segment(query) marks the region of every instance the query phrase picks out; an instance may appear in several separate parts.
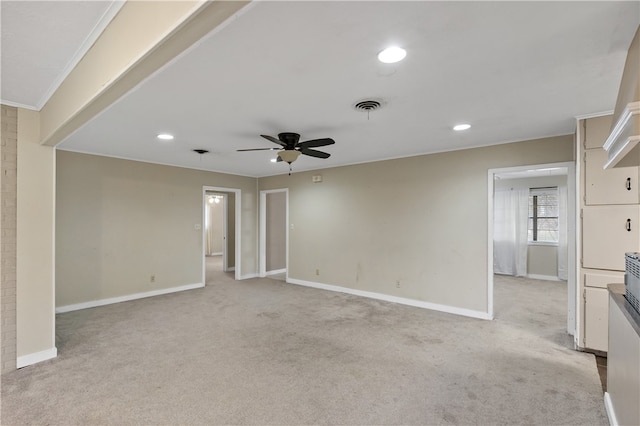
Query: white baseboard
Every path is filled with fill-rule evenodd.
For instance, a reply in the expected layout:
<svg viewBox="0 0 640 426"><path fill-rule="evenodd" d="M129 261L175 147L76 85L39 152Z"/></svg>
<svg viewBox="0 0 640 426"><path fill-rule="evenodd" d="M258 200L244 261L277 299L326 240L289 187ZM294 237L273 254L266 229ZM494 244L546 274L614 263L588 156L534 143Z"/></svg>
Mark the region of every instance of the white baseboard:
<svg viewBox="0 0 640 426"><path fill-rule="evenodd" d="M226 272L230 272L235 271L235 266L231 267L228 267L226 271Z"/></svg>
<svg viewBox="0 0 640 426"><path fill-rule="evenodd" d="M16 364L16 368L22 368L31 365L57 357L57 349L58 348L54 347L43 351L17 357Z"/></svg>
<svg viewBox="0 0 640 426"><path fill-rule="evenodd" d="M101 306L128 301L155 296L199 288L203 288L205 284L199 283L195 283L181 286L133 294L97 300L75 304L57 307L55 310L56 313L62 313Z"/></svg>
<svg viewBox="0 0 640 426"><path fill-rule="evenodd" d="M527 274L527 278L540 280L555 281L562 281L557 276L539 275L537 274Z"/></svg>
<svg viewBox="0 0 640 426"><path fill-rule="evenodd" d="M221 252L217 252L213 253L208 253L207 256L221 256L224 254Z"/></svg>
<svg viewBox="0 0 640 426"><path fill-rule="evenodd" d="M269 271L266 272L266 276L274 275L277 274L286 273L286 268L282 268L284 269L281 269Z"/></svg>
<svg viewBox="0 0 640 426"><path fill-rule="evenodd" d="M611 426L618 426L619 424L616 417L610 395L607 391L604 394L604 402L609 422Z"/></svg>
<svg viewBox="0 0 640 426"><path fill-rule="evenodd" d="M301 280L293 278L288 278L287 283L331 291L344 293L364 297L391 302L427 309L454 314L469 317L487 320L492 320L491 316L486 312L472 310L445 305L436 304L428 302L377 293L337 286Z"/></svg>
<svg viewBox="0 0 640 426"><path fill-rule="evenodd" d="M239 280L243 280L247 279L258 278L258 274L256 273L251 273L253 274L248 274L239 276Z"/></svg>

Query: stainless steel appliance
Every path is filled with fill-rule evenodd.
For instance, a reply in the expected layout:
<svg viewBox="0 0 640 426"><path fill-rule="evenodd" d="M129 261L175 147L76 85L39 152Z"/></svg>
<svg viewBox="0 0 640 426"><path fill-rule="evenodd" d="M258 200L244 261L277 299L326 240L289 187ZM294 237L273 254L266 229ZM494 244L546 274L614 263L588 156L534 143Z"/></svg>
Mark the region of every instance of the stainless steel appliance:
<svg viewBox="0 0 640 426"><path fill-rule="evenodd" d="M625 253L625 296L627 300L635 309L640 314L640 253L634 252Z"/></svg>

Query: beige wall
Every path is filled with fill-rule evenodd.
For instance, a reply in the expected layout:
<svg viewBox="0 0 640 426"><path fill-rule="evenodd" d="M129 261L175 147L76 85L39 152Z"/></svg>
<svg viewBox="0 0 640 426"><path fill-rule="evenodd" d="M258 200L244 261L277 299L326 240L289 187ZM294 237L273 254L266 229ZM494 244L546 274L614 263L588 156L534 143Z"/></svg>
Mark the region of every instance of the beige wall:
<svg viewBox="0 0 640 426"><path fill-rule="evenodd" d="M285 269L286 265L286 192L266 193L266 227L265 231L266 243L266 272Z"/></svg>
<svg viewBox="0 0 640 426"><path fill-rule="evenodd" d="M484 312L487 312L487 201L487 169L532 164L573 161L573 136L560 137L342 167L263 178L259 179L260 190L289 188L290 239L289 244L289 277L300 280L340 286ZM315 174L323 175L323 183L312 183L310 177Z"/></svg>
<svg viewBox="0 0 640 426"><path fill-rule="evenodd" d="M39 113L30 110L18 109L17 180L17 357L54 349L55 344L54 317L54 234L55 212L54 200L55 196L55 152L53 148L40 145Z"/></svg>
<svg viewBox="0 0 640 426"><path fill-rule="evenodd" d="M257 269L256 246L256 181L252 178L59 151L57 175L56 306L63 306L202 282L202 231L195 229L195 224L202 224L202 193L203 185L242 189L242 242L241 275L255 274ZM151 275L155 275L155 283L150 282Z"/></svg>
<svg viewBox="0 0 640 426"><path fill-rule="evenodd" d="M616 104L613 117L613 126L615 126L623 111L629 103L636 101L640 101L640 27L639 27L629 48Z"/></svg>
<svg viewBox="0 0 640 426"><path fill-rule="evenodd" d="M527 274L549 277L558 277L558 247L554 245L529 245L527 253Z"/></svg>

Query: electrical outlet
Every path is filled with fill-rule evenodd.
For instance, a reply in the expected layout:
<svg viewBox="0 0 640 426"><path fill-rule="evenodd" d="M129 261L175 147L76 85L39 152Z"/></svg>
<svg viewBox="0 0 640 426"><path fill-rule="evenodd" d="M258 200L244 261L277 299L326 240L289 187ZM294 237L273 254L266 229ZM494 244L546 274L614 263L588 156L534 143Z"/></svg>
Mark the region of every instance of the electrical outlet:
<svg viewBox="0 0 640 426"><path fill-rule="evenodd" d="M318 277L320 274L319 269L315 269L317 270L315 272Z"/></svg>
<svg viewBox="0 0 640 426"><path fill-rule="evenodd" d="M156 276L155 275L151 275L150 278L150 282L153 283L155 282L156 278Z"/></svg>
<svg viewBox="0 0 640 426"><path fill-rule="evenodd" d="M396 280L396 288L400 288L400 280Z"/></svg>

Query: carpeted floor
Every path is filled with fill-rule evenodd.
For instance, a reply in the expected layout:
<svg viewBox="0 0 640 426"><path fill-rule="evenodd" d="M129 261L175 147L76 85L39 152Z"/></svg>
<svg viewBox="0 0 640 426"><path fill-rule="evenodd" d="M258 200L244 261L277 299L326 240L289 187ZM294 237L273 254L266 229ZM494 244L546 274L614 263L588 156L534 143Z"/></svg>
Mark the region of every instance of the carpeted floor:
<svg viewBox="0 0 640 426"><path fill-rule="evenodd" d="M231 274L211 270L207 288L57 315L58 358L2 376L2 425L37 424L154 424L511 424L607 424L600 385L593 355L571 351L571 339L565 335L566 285L562 283L496 277L496 321L484 321L297 286L266 278L234 282Z"/></svg>

